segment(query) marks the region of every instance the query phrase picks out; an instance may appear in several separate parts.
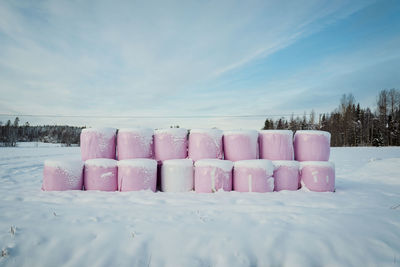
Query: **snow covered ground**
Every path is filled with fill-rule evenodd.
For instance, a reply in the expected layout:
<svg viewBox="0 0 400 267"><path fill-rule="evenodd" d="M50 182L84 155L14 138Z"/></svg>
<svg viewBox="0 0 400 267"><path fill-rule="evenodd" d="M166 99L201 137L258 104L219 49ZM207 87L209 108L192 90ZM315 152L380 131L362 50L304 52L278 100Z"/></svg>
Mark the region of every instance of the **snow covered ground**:
<svg viewBox="0 0 400 267"><path fill-rule="evenodd" d="M14 148L0 148L0 247L1 251L0 266L258 266L311 266L334 265L359 266L400 266L400 148L332 148L331 160L336 163L336 193L318 193L302 190L294 192L254 193L220 192L214 194L130 192L88 192L82 191L60 192L41 192L43 161L48 158L58 158L66 156L80 157L79 147L72 148L38 144L38 148L33 143Z"/></svg>

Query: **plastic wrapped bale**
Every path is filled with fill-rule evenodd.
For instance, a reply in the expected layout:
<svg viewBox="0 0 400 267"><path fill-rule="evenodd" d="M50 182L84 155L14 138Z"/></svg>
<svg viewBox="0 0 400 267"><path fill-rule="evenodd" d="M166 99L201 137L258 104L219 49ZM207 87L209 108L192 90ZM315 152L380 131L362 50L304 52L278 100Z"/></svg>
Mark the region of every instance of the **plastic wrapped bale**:
<svg viewBox="0 0 400 267"><path fill-rule="evenodd" d="M290 130L263 130L259 132L260 158L264 159L275 160L294 160L293 139L293 132Z"/></svg>
<svg viewBox="0 0 400 267"><path fill-rule="evenodd" d="M80 137L80 143L82 159L85 161L89 159L101 158L116 159L116 129L112 128L87 128L82 130Z"/></svg>
<svg viewBox="0 0 400 267"><path fill-rule="evenodd" d="M150 159L129 159L123 160L117 162L118 168L118 191L128 191L151 190L154 192L156 191L157 177L157 161Z"/></svg>
<svg viewBox="0 0 400 267"><path fill-rule="evenodd" d="M314 131L302 130L296 132L294 138L294 145L295 159L298 161L328 161L330 154L330 140L331 136L329 132L323 131Z"/></svg>
<svg viewBox="0 0 400 267"><path fill-rule="evenodd" d="M175 159L173 160L167 160L163 161L161 168L161 187L162 191L167 192L185 192L193 190L193 161L190 159Z"/></svg>
<svg viewBox="0 0 400 267"><path fill-rule="evenodd" d="M233 161L246 160L257 159L258 155L258 132L254 130L248 130L250 131L242 130L237 130L233 131L225 131L223 137L224 151L225 159Z"/></svg>
<svg viewBox="0 0 400 267"><path fill-rule="evenodd" d="M273 179L274 166L270 160L259 159L257 160L249 160L237 161L234 163L233 176L233 190L241 192L272 192L274 189L274 177Z"/></svg>
<svg viewBox="0 0 400 267"><path fill-rule="evenodd" d="M76 190L82 190L83 182L83 161L79 160L70 160L65 159L61 160L46 160L44 161L42 190L47 191L53 191Z"/></svg>
<svg viewBox="0 0 400 267"><path fill-rule="evenodd" d="M189 136L189 144L188 155L191 159L195 161L203 159L222 159L223 157L222 138L223 134L221 130L215 129L191 129Z"/></svg>
<svg viewBox="0 0 400 267"><path fill-rule="evenodd" d="M300 181L300 177L299 170L300 164L296 161L291 161L284 160L280 161L272 161L275 168L273 178L274 176L274 184L275 186L274 191L289 190L294 190L292 191L298 190Z"/></svg>
<svg viewBox="0 0 400 267"><path fill-rule="evenodd" d="M188 132L187 129L181 128L170 128L168 129L163 129L155 130L154 135L154 147L155 159L158 161L162 161L172 159L185 159L187 156L187 151L188 145L187 136Z"/></svg>
<svg viewBox="0 0 400 267"><path fill-rule="evenodd" d="M312 191L323 192L327 191L332 192L335 190L335 167L332 162L320 161L306 161L300 163L300 169L301 185Z"/></svg>
<svg viewBox="0 0 400 267"><path fill-rule="evenodd" d="M117 156L118 160L132 159L139 158L153 158L153 136L154 132L152 129L144 128L124 128L118 130L117 139Z"/></svg>
<svg viewBox="0 0 400 267"><path fill-rule="evenodd" d="M116 191L118 188L117 165L117 161L112 159L93 159L85 161L84 176L84 186L85 190L113 191Z"/></svg>
<svg viewBox="0 0 400 267"><path fill-rule="evenodd" d="M195 179L194 177L195 184L194 188L197 193L210 193L215 192L219 190L228 191L232 191L232 174L233 162L228 160L208 159L202 159L195 162Z"/></svg>

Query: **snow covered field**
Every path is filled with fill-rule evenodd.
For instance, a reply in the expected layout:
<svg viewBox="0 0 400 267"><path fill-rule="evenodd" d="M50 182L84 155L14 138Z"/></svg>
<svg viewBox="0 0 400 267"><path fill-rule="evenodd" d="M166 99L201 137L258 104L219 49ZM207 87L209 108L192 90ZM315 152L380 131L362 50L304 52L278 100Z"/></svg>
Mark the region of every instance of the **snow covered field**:
<svg viewBox="0 0 400 267"><path fill-rule="evenodd" d="M294 192L254 193L220 192L213 194L145 192L89 192L81 191L59 192L41 192L43 161L48 158L59 158L65 156L80 157L79 147L72 148L40 144L37 148L31 143L15 148L0 148L0 247L1 251L0 266L258 266L320 266L325 265L368 266L400 266L400 147L374 148L332 148L331 159L336 165L336 193L318 193L302 190Z"/></svg>

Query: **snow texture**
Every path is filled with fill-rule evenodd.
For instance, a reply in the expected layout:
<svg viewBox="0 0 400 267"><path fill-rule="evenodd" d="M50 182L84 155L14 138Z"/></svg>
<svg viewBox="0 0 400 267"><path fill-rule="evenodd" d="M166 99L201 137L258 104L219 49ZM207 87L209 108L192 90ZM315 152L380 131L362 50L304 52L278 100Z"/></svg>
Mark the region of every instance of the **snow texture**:
<svg viewBox="0 0 400 267"><path fill-rule="evenodd" d="M296 135L310 134L315 135L322 135L329 139L330 141L331 135L330 133L326 131L314 130L299 130L295 132L295 137L296 139Z"/></svg>
<svg viewBox="0 0 400 267"><path fill-rule="evenodd" d="M400 261L400 147L370 147L332 148L331 159L336 164L336 193L309 192L306 188L296 191L284 191L269 193L259 193L217 192L213 194L179 193L169 193L145 191L125 192L69 191L58 192L41 190L43 163L45 158L60 159L65 156L80 158L80 147L57 147L30 143L14 148L0 148L0 248L6 256L0 257L0 266L41 266L45 267L62 266L245 266L398 266Z"/></svg>
<svg viewBox="0 0 400 267"><path fill-rule="evenodd" d="M300 162L300 170L305 166L317 166L333 168L334 170L335 166L334 162L322 161L302 161L304 162Z"/></svg>
<svg viewBox="0 0 400 267"><path fill-rule="evenodd" d="M297 168L301 167L300 166L300 163L298 161L290 160L275 160L277 161L272 161L273 164L275 168L276 169L282 166Z"/></svg>
<svg viewBox="0 0 400 267"><path fill-rule="evenodd" d="M152 170L157 168L157 161L152 159L148 159L142 158L144 159L133 159L121 160L117 162L118 167L121 166L142 167L141 168Z"/></svg>
<svg viewBox="0 0 400 267"><path fill-rule="evenodd" d="M94 166L106 168L112 167L116 167L117 165L117 161L112 159L98 158L99 159L94 159L86 160L85 162L85 166Z"/></svg>
<svg viewBox="0 0 400 267"><path fill-rule="evenodd" d="M88 132L96 133L102 135L104 139L109 139L116 135L117 129L115 128L86 128L81 130L83 131L81 132L86 133L90 133Z"/></svg>
<svg viewBox="0 0 400 267"><path fill-rule="evenodd" d="M259 130L259 132L260 134L265 133L277 134L288 135L293 136L293 131L289 130Z"/></svg>
<svg viewBox="0 0 400 267"><path fill-rule="evenodd" d="M234 162L234 168L245 168L260 169L264 169L267 175L268 176L272 176L274 171L274 166L272 163L272 161L263 159L257 159L255 160L243 160Z"/></svg>
<svg viewBox="0 0 400 267"><path fill-rule="evenodd" d="M142 140L143 144L151 144L153 141L154 130L149 128L122 128L118 130L118 133L133 133L139 135Z"/></svg>
<svg viewBox="0 0 400 267"><path fill-rule="evenodd" d="M219 168L226 172L232 171L233 166L233 162L228 160L210 159L203 159L195 162L195 167L209 167L207 166L215 167Z"/></svg>
<svg viewBox="0 0 400 267"><path fill-rule="evenodd" d="M169 134L175 137L176 138L183 139L187 138L188 130L184 128L166 128L164 129L158 129L154 131L154 134Z"/></svg>
<svg viewBox="0 0 400 267"><path fill-rule="evenodd" d="M61 169L62 170L66 173L73 177L78 177L82 175L82 171L84 162L81 160L74 159L70 159L62 158L64 159L54 160L50 160L48 159L44 161L44 165L52 167Z"/></svg>

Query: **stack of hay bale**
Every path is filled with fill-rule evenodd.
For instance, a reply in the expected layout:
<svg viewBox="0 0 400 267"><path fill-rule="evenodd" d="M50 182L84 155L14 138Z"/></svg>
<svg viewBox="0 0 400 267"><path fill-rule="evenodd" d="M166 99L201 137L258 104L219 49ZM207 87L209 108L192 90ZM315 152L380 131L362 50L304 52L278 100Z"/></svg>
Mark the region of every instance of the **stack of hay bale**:
<svg viewBox="0 0 400 267"><path fill-rule="evenodd" d="M44 164L43 190L83 190L119 191L156 190L158 181L162 192L182 192L194 190L199 193L209 193L218 191L261 192L268 192L284 190L297 190L301 185L313 191L334 191L335 174L333 163L328 162L330 147L330 134L322 131L297 131L294 137L291 130L266 130L258 132L254 130L223 131L216 129L193 129L189 131L182 128L173 128L156 130L135 128L117 130L113 128L89 128L81 131L81 149L82 161L46 160Z"/></svg>

